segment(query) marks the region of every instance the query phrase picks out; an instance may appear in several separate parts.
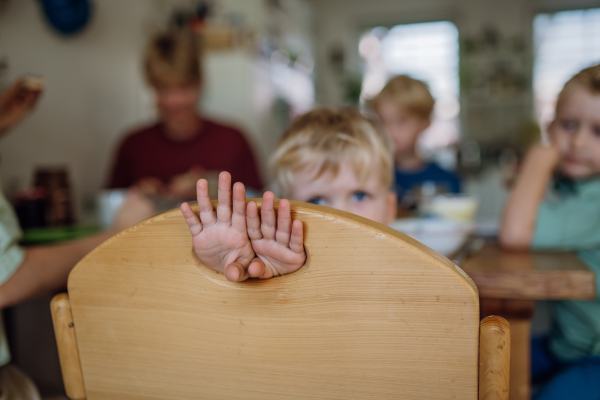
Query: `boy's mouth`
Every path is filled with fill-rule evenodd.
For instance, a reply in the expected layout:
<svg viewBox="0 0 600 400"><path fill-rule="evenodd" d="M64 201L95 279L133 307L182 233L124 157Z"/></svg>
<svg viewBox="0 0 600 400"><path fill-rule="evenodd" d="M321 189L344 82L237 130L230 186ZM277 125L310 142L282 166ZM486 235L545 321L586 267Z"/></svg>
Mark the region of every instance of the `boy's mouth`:
<svg viewBox="0 0 600 400"><path fill-rule="evenodd" d="M563 159L563 163L565 164L572 165L581 165L585 164L585 159L574 155L568 155Z"/></svg>

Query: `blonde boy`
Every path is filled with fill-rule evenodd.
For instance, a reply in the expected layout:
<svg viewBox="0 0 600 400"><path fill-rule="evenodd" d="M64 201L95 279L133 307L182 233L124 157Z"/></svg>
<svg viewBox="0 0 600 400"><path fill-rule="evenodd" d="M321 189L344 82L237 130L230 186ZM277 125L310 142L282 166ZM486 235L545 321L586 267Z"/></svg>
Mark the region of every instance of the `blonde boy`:
<svg viewBox="0 0 600 400"><path fill-rule="evenodd" d="M298 118L281 138L272 160L277 190L282 197L331 207L357 214L381 223L390 223L395 215L396 195L391 191L393 160L388 140L369 120L353 109L333 110L324 108L312 111ZM224 273L229 280L238 281L253 277L265 279L295 271L304 264L306 257L303 246L302 222L291 221L289 200L280 200L278 216L273 210L274 195L271 191L264 194L260 218L255 201L251 201L246 205L244 187L239 181L233 187L233 209L231 205L231 178L227 172L220 174L218 207L215 215L208 195L206 180L199 180L197 187L200 221L186 203L182 204L182 211L190 228L196 253L207 266Z"/></svg>
<svg viewBox="0 0 600 400"><path fill-rule="evenodd" d="M558 98L555 118L549 126L550 145L538 145L531 149L525 158L522 170L506 205L499 235L501 243L506 247L514 249L543 248L578 251L578 255L596 274L596 299L592 301L563 301L553 303L555 323L548 339L543 341L533 341L532 356L533 377L553 374L552 378L535 399L575 398L580 399L600 399L600 113L600 64L581 71L566 83ZM554 178L554 190L547 190Z"/></svg>
<svg viewBox="0 0 600 400"><path fill-rule="evenodd" d="M426 182L432 182L443 188L445 192L456 193L460 192L460 181L457 176L441 168L437 164L423 160L419 155L417 149L418 140L422 134L430 125L435 102L425 83L405 75L401 75L392 78L375 98L371 102L371 106L379 117L386 132L394 143L395 179L396 188L400 202L406 201L412 192Z"/></svg>
<svg viewBox="0 0 600 400"><path fill-rule="evenodd" d="M235 128L205 117L198 108L203 84L201 57L197 43L190 35L173 32L164 32L152 38L148 44L144 58L144 71L147 82L154 91L157 120L128 134L121 142L115 156L112 172L108 184L108 188L127 188L133 186L148 194L158 194L181 200L194 199L197 180L214 172L229 171L235 179L254 189L260 190L263 186L251 147L242 132Z"/></svg>

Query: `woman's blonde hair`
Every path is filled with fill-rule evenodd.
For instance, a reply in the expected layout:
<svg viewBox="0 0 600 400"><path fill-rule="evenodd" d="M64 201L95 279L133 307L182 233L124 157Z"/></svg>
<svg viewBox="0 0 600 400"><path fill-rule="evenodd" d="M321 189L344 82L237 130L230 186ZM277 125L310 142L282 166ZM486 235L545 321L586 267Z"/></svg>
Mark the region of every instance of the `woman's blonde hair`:
<svg viewBox="0 0 600 400"><path fill-rule="evenodd" d="M339 172L341 165L346 162L350 163L359 179L366 179L376 167L380 173L382 184L390 188L392 184L393 164L392 145L387 136L378 129L375 124L355 109L347 108L336 110L320 107L297 118L283 135L272 157L272 163L277 193L281 197L290 197L293 185L293 174L308 168L315 171L315 179L327 172L331 172L336 176Z"/></svg>
<svg viewBox="0 0 600 400"><path fill-rule="evenodd" d="M176 82L178 83L193 84L201 82L201 73L200 54L197 42L191 36L181 33L167 32L155 36L150 42L146 50L144 60L144 69L147 81L154 86L164 83Z"/></svg>
<svg viewBox="0 0 600 400"><path fill-rule="evenodd" d="M376 113L382 102L391 102L399 107L417 115L423 118L430 118L434 108L435 101L430 92L427 84L419 80L414 79L406 75L401 75L391 78L380 92L370 102L371 107Z"/></svg>
<svg viewBox="0 0 600 400"><path fill-rule="evenodd" d="M556 105L557 109L565 100L567 93L578 87L586 90L592 94L596 95L600 95L600 64L583 69L568 81L565 84L558 96Z"/></svg>

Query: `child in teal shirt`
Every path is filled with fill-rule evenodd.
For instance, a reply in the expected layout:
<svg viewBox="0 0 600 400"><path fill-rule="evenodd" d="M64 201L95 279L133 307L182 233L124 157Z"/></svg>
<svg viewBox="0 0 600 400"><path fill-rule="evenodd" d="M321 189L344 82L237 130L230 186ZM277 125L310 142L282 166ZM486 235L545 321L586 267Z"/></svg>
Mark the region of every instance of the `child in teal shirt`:
<svg viewBox="0 0 600 400"><path fill-rule="evenodd" d="M500 231L500 241L504 247L515 249L535 248L540 249L573 250L596 274L596 293L600 291L600 64L583 70L568 81L558 97L555 118L549 127L550 145L536 145L527 155L520 175L506 205ZM564 399L600 399L600 295L594 301L562 301L554 303L554 325L547 341L533 343L532 364L533 372L549 373L553 376L536 396L535 400ZM561 179L554 179L554 188L547 195L547 189L553 178L557 176Z"/></svg>

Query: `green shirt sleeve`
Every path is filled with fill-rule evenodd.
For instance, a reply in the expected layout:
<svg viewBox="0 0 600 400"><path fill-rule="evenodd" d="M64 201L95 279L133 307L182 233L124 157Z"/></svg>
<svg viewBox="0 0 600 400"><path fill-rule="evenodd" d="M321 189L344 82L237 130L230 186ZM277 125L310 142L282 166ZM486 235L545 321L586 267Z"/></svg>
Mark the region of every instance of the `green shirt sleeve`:
<svg viewBox="0 0 600 400"><path fill-rule="evenodd" d="M18 242L21 236L21 231L16 217L10 205L2 193L2 189L0 187L0 285L7 281L14 273L24 260L24 250L18 246ZM0 366L7 364L10 360L10 354L2 320L0 316Z"/></svg>
<svg viewBox="0 0 600 400"><path fill-rule="evenodd" d="M4 196L0 192L0 285L10 278L23 261L24 257L24 252L22 248L17 245L21 237L21 231L18 222L14 213Z"/></svg>
<svg viewBox="0 0 600 400"><path fill-rule="evenodd" d="M548 198L539 206L532 247L539 249L551 248L558 250L582 250L600 247L600 182L582 184L578 189L578 193L561 198Z"/></svg>

